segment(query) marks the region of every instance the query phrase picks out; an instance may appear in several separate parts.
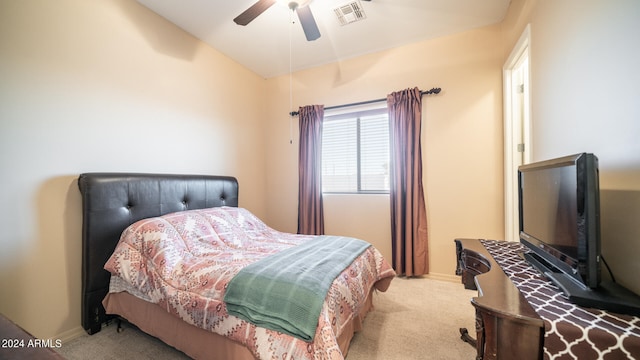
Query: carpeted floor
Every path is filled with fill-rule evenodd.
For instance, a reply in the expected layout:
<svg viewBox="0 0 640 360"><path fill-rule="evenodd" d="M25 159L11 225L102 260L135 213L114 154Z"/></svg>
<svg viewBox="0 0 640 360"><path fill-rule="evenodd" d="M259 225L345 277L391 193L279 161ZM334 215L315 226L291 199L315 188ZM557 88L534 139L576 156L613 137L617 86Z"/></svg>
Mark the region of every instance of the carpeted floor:
<svg viewBox="0 0 640 360"><path fill-rule="evenodd" d="M355 334L346 360L368 360L375 359L384 360L451 359L475 359L475 349L460 340L458 328L467 327L474 335L475 317L473 308L469 301L478 293L463 288L462 284L421 278L395 278L388 291L384 293L379 292L374 295L375 310L369 314L365 320L363 331ZM132 327L126 327L122 333L116 333L116 326L112 325L92 336L86 335L65 344L56 350L68 360L86 360L151 359L155 360L174 359L189 359L186 355L143 333Z"/></svg>
<svg viewBox="0 0 640 360"><path fill-rule="evenodd" d="M475 359L476 351L470 345L460 340L459 328L466 327L475 335L475 313L469 299L478 295L476 291L465 290L462 284L421 278L395 278L386 293L378 293L374 300L375 310L366 317L363 331L355 334L346 360L362 360L377 359L381 360L430 359Z"/></svg>

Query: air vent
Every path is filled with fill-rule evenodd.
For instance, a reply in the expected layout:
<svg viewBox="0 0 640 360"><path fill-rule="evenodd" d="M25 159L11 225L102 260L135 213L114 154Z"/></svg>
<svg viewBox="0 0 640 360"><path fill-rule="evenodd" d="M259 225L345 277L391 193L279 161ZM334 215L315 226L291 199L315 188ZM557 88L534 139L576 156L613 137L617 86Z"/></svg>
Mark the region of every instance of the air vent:
<svg viewBox="0 0 640 360"><path fill-rule="evenodd" d="M361 5L359 0L357 0L338 7L334 9L334 11L341 25L345 25L348 24L365 19L366 17L364 10Z"/></svg>

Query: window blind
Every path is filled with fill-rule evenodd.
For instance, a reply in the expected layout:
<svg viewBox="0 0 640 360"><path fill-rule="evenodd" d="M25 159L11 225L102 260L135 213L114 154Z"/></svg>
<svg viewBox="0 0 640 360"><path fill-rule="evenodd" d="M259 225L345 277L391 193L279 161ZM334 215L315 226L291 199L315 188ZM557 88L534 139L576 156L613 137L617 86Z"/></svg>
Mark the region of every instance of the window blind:
<svg viewBox="0 0 640 360"><path fill-rule="evenodd" d="M387 108L342 114L341 115L325 117L323 125L322 144L322 180L323 192L352 193L373 193L389 191L389 126Z"/></svg>

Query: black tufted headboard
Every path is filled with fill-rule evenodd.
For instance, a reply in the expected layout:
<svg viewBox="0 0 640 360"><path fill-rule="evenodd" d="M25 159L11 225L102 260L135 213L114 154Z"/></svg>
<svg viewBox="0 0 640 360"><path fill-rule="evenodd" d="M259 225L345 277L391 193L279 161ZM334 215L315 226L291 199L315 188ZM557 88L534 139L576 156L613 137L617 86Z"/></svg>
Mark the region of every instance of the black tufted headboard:
<svg viewBox="0 0 640 360"><path fill-rule="evenodd" d="M122 232L131 224L141 219L158 216L177 211L224 206L238 206L238 183L235 178L224 176L125 173L86 173L79 176L78 183L82 198L83 225L82 230L82 252L83 256L82 273L82 326L90 335L100 331L102 324L108 319L101 302L108 292L110 275L103 267L115 248Z"/></svg>

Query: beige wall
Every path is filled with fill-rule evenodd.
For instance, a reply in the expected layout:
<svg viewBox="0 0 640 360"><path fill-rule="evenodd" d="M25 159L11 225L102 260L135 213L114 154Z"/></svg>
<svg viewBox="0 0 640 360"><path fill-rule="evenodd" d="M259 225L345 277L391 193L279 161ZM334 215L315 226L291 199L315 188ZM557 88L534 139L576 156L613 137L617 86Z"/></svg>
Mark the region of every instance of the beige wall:
<svg viewBox="0 0 640 360"><path fill-rule="evenodd" d="M637 87L640 82L640 48L636 45L640 33L640 3L636 0L565 0L561 1L541 0L513 0L510 13L503 25L505 44L504 54L508 53L527 23L531 23L531 56L533 152L534 160L541 160L585 151L594 153L599 157L601 197L602 251L618 281L636 292L640 293L640 280L637 276L640 271L640 229L638 225L640 214L640 106Z"/></svg>
<svg viewBox="0 0 640 360"><path fill-rule="evenodd" d="M0 1L0 169L2 176L0 222L0 311L38 337L70 337L78 333L80 324L81 202L76 182L79 173L93 171L121 171L222 174L236 176L240 181L241 204L263 217L266 209L264 200L265 178L263 122L265 81L131 0L90 1L80 0Z"/></svg>
<svg viewBox="0 0 640 360"><path fill-rule="evenodd" d="M311 104L336 105L385 97L390 92L416 86L424 90L441 86L440 95L424 97L422 138L424 173L430 242L431 275L452 279L455 271L455 249L453 241L456 237L503 238L502 124L501 43L500 26L493 26L435 40L430 40L295 73L292 78L294 107ZM298 122L289 120L289 75L268 80L270 109L267 145L268 179L268 220L271 225L284 231L296 231ZM348 234L366 239L381 249L387 258L391 258L389 209L388 196L365 200L363 196L344 195L325 197L326 232ZM291 124L293 124L293 143L289 144Z"/></svg>

